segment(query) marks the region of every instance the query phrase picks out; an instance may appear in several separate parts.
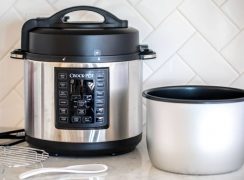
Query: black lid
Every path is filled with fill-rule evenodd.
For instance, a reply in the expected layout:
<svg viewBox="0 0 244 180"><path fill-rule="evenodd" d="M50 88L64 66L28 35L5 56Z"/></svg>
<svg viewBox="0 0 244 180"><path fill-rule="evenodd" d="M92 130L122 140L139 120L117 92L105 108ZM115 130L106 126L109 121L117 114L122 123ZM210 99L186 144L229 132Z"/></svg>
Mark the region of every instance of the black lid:
<svg viewBox="0 0 244 180"><path fill-rule="evenodd" d="M17 55L23 54L23 58L42 61L50 61L54 62L58 61L73 62L104 62L125 61L139 59L148 59L155 58L155 53L147 49L147 46L139 46L139 33L136 29L129 27L127 20L121 20L112 14L102 9L88 6L78 6L65 9L48 18L43 18L31 19L24 24L22 28L21 50L17 50L12 53L11 57L18 58ZM92 23L88 22L78 23L74 23L67 22L67 18L66 14L77 10L86 10L98 13L104 17L104 22L100 23Z"/></svg>

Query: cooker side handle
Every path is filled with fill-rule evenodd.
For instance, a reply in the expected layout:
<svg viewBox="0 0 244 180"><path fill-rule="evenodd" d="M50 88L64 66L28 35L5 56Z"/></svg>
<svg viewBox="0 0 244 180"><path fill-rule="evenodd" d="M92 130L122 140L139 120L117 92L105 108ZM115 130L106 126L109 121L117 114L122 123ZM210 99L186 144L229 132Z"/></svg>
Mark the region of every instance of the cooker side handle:
<svg viewBox="0 0 244 180"><path fill-rule="evenodd" d="M141 60L155 59L156 57L156 52L155 52L147 47L149 46L147 45L139 45L139 56Z"/></svg>

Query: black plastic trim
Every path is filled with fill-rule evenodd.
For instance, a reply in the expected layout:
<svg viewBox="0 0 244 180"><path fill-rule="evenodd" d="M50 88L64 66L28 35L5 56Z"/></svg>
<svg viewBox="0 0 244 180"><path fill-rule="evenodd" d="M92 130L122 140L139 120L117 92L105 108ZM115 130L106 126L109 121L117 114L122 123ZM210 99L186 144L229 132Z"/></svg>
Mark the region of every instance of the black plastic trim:
<svg viewBox="0 0 244 180"><path fill-rule="evenodd" d="M127 28L128 26L128 21L126 20L122 20L118 18L109 12L105 10L96 7L88 6L74 6L76 7L72 7L64 9L47 18L41 18L31 19L26 22L25 23L22 28L21 45L21 49L25 51L29 51L29 34L33 29L40 28L48 28L52 27L67 28L97 28ZM100 23L85 23L87 22L79 23L67 23L64 19L65 15L71 12L78 11L80 10L84 10L96 12L104 17L104 22Z"/></svg>
<svg viewBox="0 0 244 180"><path fill-rule="evenodd" d="M65 156L92 156L113 155L117 155L127 153L134 150L137 144L141 141L142 137L142 134L137 135L137 136L126 139L115 141L102 142L94 143L81 143L61 142L44 140L31 137L27 135L26 137L26 141L32 146L38 148L40 148L46 151L51 155L53 155L58 156L56 155Z"/></svg>
<svg viewBox="0 0 244 180"><path fill-rule="evenodd" d="M244 90L235 88L216 86L203 86L193 85L189 85L187 86L171 86L161 87L145 90L142 94L142 96L148 99L157 101L175 103L180 103L201 104L211 104L215 103L219 104L224 103L230 103L243 102L244 100ZM173 95L174 97L173 90L178 90L178 96L180 93L184 93L185 95L191 91L193 92L190 93L194 93L193 91L204 91L205 99L198 99L195 97L196 99L192 99L172 97ZM219 99L213 98L211 100L211 94L213 91L217 91L219 93L223 93L224 91L228 93L229 97L224 97ZM163 97L163 92L161 92L162 94L161 96L157 95L153 95L150 93L154 93L156 92L160 93L160 91L169 91L166 93L172 93L171 97ZM233 93L239 93L238 97L234 97ZM233 95L232 96L232 97L229 96Z"/></svg>
<svg viewBox="0 0 244 180"><path fill-rule="evenodd" d="M36 61L49 62L63 62L82 63L101 63L116 62L120 62L137 60L139 59L139 55L138 53L125 55L107 56L58 56L44 55L40 54L26 53L25 58L28 59Z"/></svg>

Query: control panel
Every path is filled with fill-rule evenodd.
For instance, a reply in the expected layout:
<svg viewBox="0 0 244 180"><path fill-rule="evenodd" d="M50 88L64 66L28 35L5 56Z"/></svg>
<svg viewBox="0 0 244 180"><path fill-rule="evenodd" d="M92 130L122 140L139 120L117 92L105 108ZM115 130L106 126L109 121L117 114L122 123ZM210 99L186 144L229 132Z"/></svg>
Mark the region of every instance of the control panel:
<svg viewBox="0 0 244 180"><path fill-rule="evenodd" d="M103 129L108 128L109 124L109 68L55 68L55 88L56 120L55 127L59 129Z"/></svg>

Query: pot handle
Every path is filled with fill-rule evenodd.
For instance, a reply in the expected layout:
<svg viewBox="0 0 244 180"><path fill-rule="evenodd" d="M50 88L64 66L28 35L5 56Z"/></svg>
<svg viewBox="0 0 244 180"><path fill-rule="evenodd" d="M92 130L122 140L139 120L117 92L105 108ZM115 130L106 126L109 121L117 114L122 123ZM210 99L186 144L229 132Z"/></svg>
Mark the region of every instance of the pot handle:
<svg viewBox="0 0 244 180"><path fill-rule="evenodd" d="M37 28L79 28L83 29L92 28L127 28L128 26L128 21L126 20L122 20L105 10L96 7L86 6L74 6L76 7L71 7L60 11L50 17L46 18L38 18L29 20L23 25L22 30L21 48L22 52L28 51L29 45L29 32L34 29ZM82 10L83 10L95 12L99 14L104 17L104 22L99 23L93 22L95 23L87 22L71 23L67 22L68 17L66 16L65 15L71 12Z"/></svg>
<svg viewBox="0 0 244 180"><path fill-rule="evenodd" d="M127 28L128 26L128 21L126 20L122 20L118 18L109 12L105 10L96 7L88 6L78 6L74 7L71 7L60 11L53 15L49 18L50 23L54 25L56 27L64 27L83 28ZM65 15L71 12L77 11L81 11L80 10L90 11L95 12L99 14L104 17L104 21L101 23L90 22L72 23L67 22L67 21L69 17Z"/></svg>

